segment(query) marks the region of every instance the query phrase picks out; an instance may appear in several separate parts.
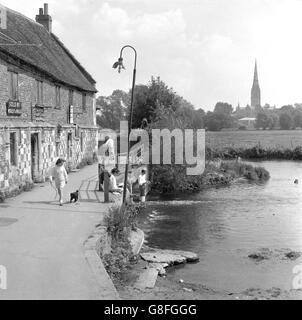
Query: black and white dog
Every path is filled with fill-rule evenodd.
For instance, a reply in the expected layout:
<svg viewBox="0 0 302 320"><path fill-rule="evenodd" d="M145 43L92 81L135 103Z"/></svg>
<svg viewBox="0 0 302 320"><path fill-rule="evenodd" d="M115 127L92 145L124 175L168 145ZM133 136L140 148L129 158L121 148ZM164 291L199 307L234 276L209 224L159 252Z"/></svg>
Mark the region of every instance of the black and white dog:
<svg viewBox="0 0 302 320"><path fill-rule="evenodd" d="M73 202L75 203L79 201L79 192L77 189L77 191L70 194L70 203L74 203Z"/></svg>

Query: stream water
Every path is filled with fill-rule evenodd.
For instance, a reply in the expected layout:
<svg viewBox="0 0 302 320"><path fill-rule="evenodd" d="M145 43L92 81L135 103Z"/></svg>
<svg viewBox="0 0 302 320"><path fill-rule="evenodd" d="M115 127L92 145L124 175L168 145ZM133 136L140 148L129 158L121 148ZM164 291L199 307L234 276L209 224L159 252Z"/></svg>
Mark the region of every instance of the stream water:
<svg viewBox="0 0 302 320"><path fill-rule="evenodd" d="M202 284L215 290L222 290L228 292L238 292L250 288L268 289L275 287L285 290L291 289L294 277L293 268L297 265L302 265L301 257L294 261L286 258L285 254L290 251L302 251L302 162L284 161L268 161L255 164L263 166L270 172L271 178L267 183L261 185L246 183L237 183L231 186L215 189L211 189L192 195L164 196L149 203L148 207L140 218L140 227L145 231L147 244L151 247L192 251L198 253L201 262L176 267L171 270L169 276L176 280L183 279L187 282ZM247 256L261 251L265 252L267 259L257 262ZM300 184L294 184L294 179L299 179Z"/></svg>

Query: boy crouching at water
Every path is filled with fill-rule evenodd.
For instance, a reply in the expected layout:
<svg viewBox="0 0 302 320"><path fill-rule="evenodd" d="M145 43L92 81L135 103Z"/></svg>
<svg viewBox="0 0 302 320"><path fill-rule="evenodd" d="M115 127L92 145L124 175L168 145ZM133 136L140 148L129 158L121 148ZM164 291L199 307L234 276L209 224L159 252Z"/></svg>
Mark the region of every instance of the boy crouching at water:
<svg viewBox="0 0 302 320"><path fill-rule="evenodd" d="M56 163L55 167L52 168L49 173L49 177L51 185L52 185L53 179L55 182L55 186L58 192L59 196L59 202L60 206L63 206L63 190L68 181L68 176L65 168L64 165L65 160L61 159L58 159Z"/></svg>

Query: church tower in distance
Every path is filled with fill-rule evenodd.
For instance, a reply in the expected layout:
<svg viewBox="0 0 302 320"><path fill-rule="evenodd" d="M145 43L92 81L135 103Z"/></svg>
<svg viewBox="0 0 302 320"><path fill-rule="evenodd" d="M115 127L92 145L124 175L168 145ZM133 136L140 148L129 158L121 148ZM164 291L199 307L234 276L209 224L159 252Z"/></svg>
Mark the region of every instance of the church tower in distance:
<svg viewBox="0 0 302 320"><path fill-rule="evenodd" d="M251 107L253 108L260 107L261 105L261 93L258 79L257 62L256 60L255 64L254 77L253 84L251 92Z"/></svg>

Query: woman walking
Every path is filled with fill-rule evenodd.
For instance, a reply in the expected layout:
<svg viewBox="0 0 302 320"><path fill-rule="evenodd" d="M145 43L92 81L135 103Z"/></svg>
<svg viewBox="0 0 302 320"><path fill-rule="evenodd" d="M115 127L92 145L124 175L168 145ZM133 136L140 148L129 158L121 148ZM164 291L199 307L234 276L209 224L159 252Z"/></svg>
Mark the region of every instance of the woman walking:
<svg viewBox="0 0 302 320"><path fill-rule="evenodd" d="M65 168L64 165L65 160L61 159L58 159L55 166L50 171L49 177L51 185L52 185L53 179L55 182L55 186L58 192L59 196L59 202L60 206L63 206L63 190L68 181L68 176Z"/></svg>

